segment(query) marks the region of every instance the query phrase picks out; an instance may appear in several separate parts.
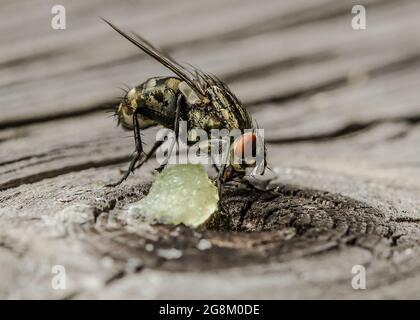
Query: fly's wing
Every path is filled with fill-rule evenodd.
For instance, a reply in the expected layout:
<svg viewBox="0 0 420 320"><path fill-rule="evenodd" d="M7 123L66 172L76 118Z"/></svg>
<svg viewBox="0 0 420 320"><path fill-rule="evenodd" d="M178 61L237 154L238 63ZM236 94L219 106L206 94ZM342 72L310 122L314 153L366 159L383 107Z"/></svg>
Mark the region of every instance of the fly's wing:
<svg viewBox="0 0 420 320"><path fill-rule="evenodd" d="M121 35L139 48L147 54L149 55L173 72L189 85L198 95L204 96L205 93L200 84L197 80L192 77L190 73L181 66L178 63L166 56L153 46L147 41L137 34L133 33L132 32L133 36L126 33L107 20L100 18L105 22Z"/></svg>

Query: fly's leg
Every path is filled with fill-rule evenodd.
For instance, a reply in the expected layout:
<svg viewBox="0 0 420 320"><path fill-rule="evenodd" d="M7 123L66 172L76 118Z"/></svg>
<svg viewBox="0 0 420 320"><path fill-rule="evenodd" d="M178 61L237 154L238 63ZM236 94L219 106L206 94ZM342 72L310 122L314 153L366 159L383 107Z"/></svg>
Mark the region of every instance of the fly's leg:
<svg viewBox="0 0 420 320"><path fill-rule="evenodd" d="M114 183L107 184L106 187L114 187L119 185L128 178L129 174L134 171L134 167L137 162L139 158L137 151L135 151L131 159L128 170L124 172L124 174L121 179Z"/></svg>
<svg viewBox="0 0 420 320"><path fill-rule="evenodd" d="M224 165L223 163L222 166L221 166L218 174L216 180L217 186L219 197L219 199L221 195L221 191L223 179L223 175L225 171L226 167L225 163Z"/></svg>
<svg viewBox="0 0 420 320"><path fill-rule="evenodd" d="M219 199L221 196L221 192L222 184L224 181L224 179L225 171L230 160L230 153L228 149L225 153L226 154L222 154L223 158L222 157L222 162L219 168L218 169L218 173L216 179L217 186L219 195Z"/></svg>
<svg viewBox="0 0 420 320"><path fill-rule="evenodd" d="M167 156L163 162L156 170L159 172L161 172L167 164L172 153L176 142L178 145L179 129L180 112L181 106L181 101L182 97L180 94L177 99L177 103L175 117L174 129L175 135L175 139L173 140L172 141L168 151L168 155Z"/></svg>
<svg viewBox="0 0 420 320"><path fill-rule="evenodd" d="M216 160L213 155L212 153L211 155L212 167L214 168L217 173L217 175L218 177L220 173L222 168L220 167L216 164Z"/></svg>
<svg viewBox="0 0 420 320"><path fill-rule="evenodd" d="M149 160L154 154L158 148L162 145L163 141L157 141L147 154L143 157L141 161L136 165L137 162L140 157L137 156L137 151L134 153L128 169L124 174L122 178L117 182L106 186L116 186L123 182L125 180L126 180L130 173L139 168Z"/></svg>
<svg viewBox="0 0 420 320"><path fill-rule="evenodd" d="M136 163L140 160L141 157L145 155L143 149L142 141L141 140L140 129L138 120L139 108L136 108L133 113L134 135L135 144L136 150L133 154L128 169L124 174L121 179L116 182L117 183L112 183L105 186L112 187L113 187L117 186L127 179L130 174L130 173L134 172Z"/></svg>
<svg viewBox="0 0 420 320"><path fill-rule="evenodd" d="M216 164L213 163L212 165L216 172L219 173L220 169L219 168Z"/></svg>
<svg viewBox="0 0 420 320"><path fill-rule="evenodd" d="M139 163L134 169L135 170L139 168L149 160L155 153L158 148L162 145L164 141L157 141L146 155Z"/></svg>

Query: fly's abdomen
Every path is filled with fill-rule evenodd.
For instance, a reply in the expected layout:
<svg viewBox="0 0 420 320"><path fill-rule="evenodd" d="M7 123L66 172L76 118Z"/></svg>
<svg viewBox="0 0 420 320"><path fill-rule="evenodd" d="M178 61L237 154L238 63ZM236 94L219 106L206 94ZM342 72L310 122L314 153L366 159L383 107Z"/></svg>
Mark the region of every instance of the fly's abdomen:
<svg viewBox="0 0 420 320"><path fill-rule="evenodd" d="M137 100L137 107L144 108L141 112L144 118L152 119L165 127L172 128L175 121L175 116L178 96L180 93L178 89L179 79L171 77L167 78L151 78L139 87L141 93Z"/></svg>
<svg viewBox="0 0 420 320"><path fill-rule="evenodd" d="M172 77L156 77L150 79L138 86L130 90L119 106L117 112L120 122L124 128L132 130L133 126L133 114L136 109L140 129L143 129L160 124L169 128L172 128L174 124L177 98L180 93L178 87L180 80Z"/></svg>

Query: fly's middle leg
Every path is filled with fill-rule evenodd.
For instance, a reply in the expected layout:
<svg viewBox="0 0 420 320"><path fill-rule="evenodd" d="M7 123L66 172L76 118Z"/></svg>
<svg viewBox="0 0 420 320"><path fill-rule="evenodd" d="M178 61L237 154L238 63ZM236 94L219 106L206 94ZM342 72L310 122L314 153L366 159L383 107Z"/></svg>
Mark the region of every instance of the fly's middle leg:
<svg viewBox="0 0 420 320"><path fill-rule="evenodd" d="M227 166L224 160L220 167L217 175L216 180L218 190L219 198L221 197L221 190L223 182L224 174Z"/></svg>
<svg viewBox="0 0 420 320"><path fill-rule="evenodd" d="M219 166L216 165L216 160L213 155L213 153L212 152L211 158L213 165L217 172L216 181L217 186L219 195L219 199L221 196L221 191L222 185L224 182L224 178L225 172L227 167L230 162L230 152L228 151L223 152L223 147L222 150L219 146L219 155L221 152L221 162ZM222 139L223 140L218 140L218 144L227 142L226 141Z"/></svg>
<svg viewBox="0 0 420 320"><path fill-rule="evenodd" d="M171 143L169 148L167 157L165 158L163 162L156 170L159 172L161 172L167 164L170 158L174 147L176 142L178 145L179 131L179 127L180 113L182 96L180 94L177 99L177 104L176 108L174 125L175 139L173 139Z"/></svg>
<svg viewBox="0 0 420 320"><path fill-rule="evenodd" d="M158 148L162 145L164 141L157 141L153 146L148 152L145 157L142 158L142 159L134 169L135 170L139 168L149 160L155 153Z"/></svg>

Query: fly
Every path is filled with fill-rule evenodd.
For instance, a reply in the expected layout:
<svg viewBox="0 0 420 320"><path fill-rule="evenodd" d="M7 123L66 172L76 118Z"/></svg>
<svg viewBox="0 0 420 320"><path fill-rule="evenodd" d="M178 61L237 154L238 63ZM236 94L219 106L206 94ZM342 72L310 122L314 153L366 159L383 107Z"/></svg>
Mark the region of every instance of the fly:
<svg viewBox="0 0 420 320"><path fill-rule="evenodd" d="M223 183L237 177L244 177L246 169L251 167L253 175L262 175L266 167L265 154L265 146L256 152L263 153L263 162L249 161L243 153L244 149L251 144L254 150L258 137L257 131L249 114L238 99L223 82L214 76L203 72L195 68L189 70L162 53L136 33L127 34L107 20L102 19L110 26L121 35L174 73L177 77L153 77L128 91L116 109L115 112L122 127L134 131L135 150L127 170L119 181L109 186L116 186L123 182L133 172L147 161L161 145L162 141L157 141L148 153L144 153L140 131L151 126L161 125L174 131L175 139L170 147L168 156L158 169L163 169L166 165L175 143L179 138L179 121L187 121L187 128L197 128L205 130L209 134L212 129L225 129L229 130L238 129L242 132L247 129L252 129L236 138L227 154L229 158L216 168L218 172L216 180L219 191ZM242 155L243 161L237 163L233 161L233 155Z"/></svg>

